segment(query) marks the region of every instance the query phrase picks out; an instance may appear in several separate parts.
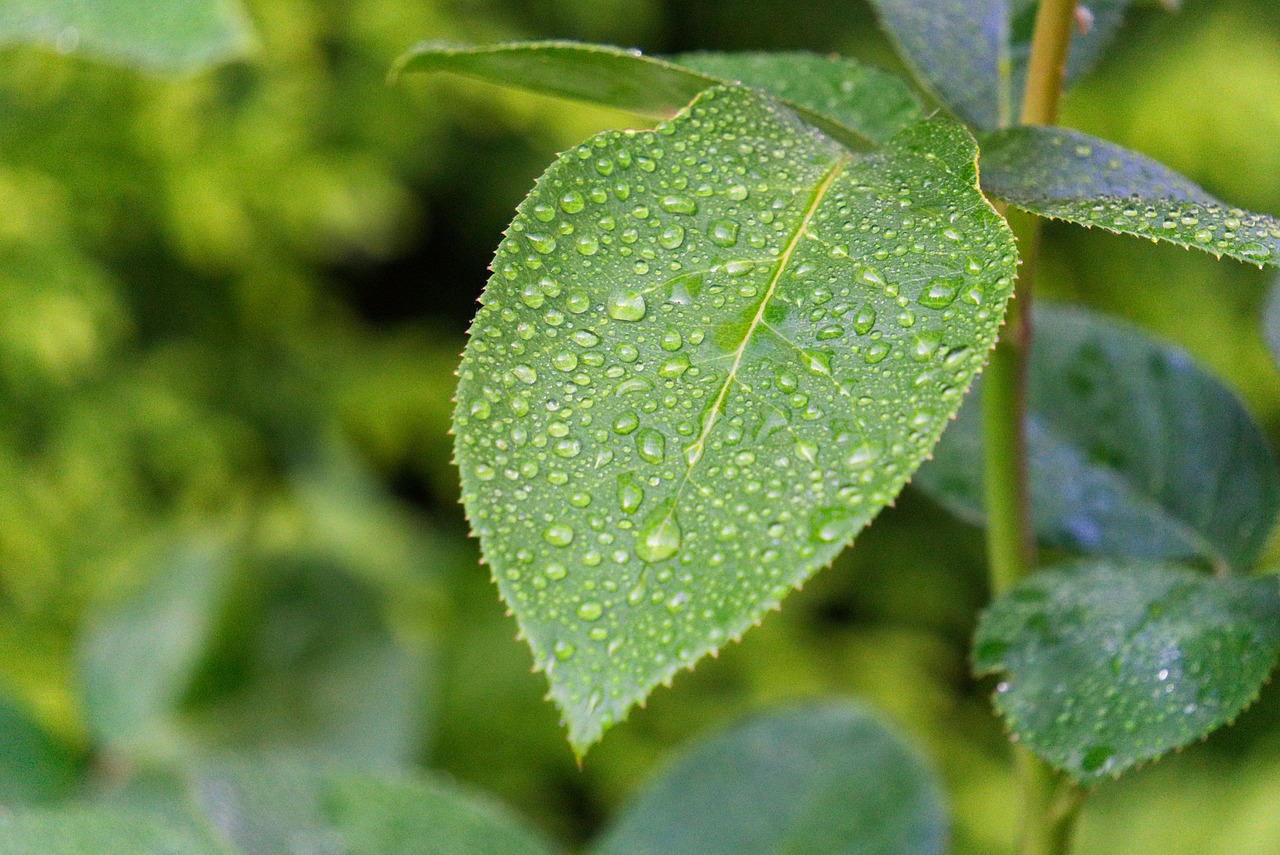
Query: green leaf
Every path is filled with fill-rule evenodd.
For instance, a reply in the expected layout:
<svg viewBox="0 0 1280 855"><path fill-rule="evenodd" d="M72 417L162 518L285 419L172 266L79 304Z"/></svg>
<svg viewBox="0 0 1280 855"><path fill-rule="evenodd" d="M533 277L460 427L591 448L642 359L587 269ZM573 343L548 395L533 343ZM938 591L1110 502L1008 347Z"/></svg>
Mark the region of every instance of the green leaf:
<svg viewBox="0 0 1280 855"><path fill-rule="evenodd" d="M669 117L713 85L735 82L766 90L796 110L807 120L853 148L868 148L868 141L883 142L923 115L920 105L905 83L894 75L842 58L798 52L764 53L692 53L665 60L614 47L567 42L516 42L478 47L423 42L398 60L395 71L444 71L550 95L586 101L655 117Z"/></svg>
<svg viewBox="0 0 1280 855"><path fill-rule="evenodd" d="M50 801L68 793L75 777L74 761L69 751L55 741L5 694L0 694L0 773L0 805L11 807L15 805Z"/></svg>
<svg viewBox="0 0 1280 855"><path fill-rule="evenodd" d="M660 682L739 635L841 549L890 500L933 445L991 344L1011 285L1015 254L1007 227L976 189L973 139L950 119L916 124L877 155L856 155L799 122L789 111L749 90L719 87L704 93L684 115L652 132L608 132L559 157L520 207L494 262L461 367L454 426L465 504L490 566L565 714L571 743L580 753Z"/></svg>
<svg viewBox="0 0 1280 855"><path fill-rule="evenodd" d="M230 759L202 765L194 773L191 784L197 805L227 842L248 855L300 851L300 841L311 841L317 852L341 852L345 855L547 855L554 851L499 805L446 782L427 778L386 778L353 773L340 768L280 758Z"/></svg>
<svg viewBox="0 0 1280 855"><path fill-rule="evenodd" d="M9 813L0 811L0 850L7 855L173 855L229 855L228 851L212 844L189 832L151 819L81 808L60 811L46 810Z"/></svg>
<svg viewBox="0 0 1280 855"><path fill-rule="evenodd" d="M1030 363L1028 437L1033 525L1041 543L1080 552L1154 558L1192 558L1245 570L1252 566L1280 510L1280 475L1264 435L1236 396L1195 364L1185 352L1130 327L1080 309L1041 305L1037 311ZM965 519L983 521L981 383L970 399L913 482Z"/></svg>
<svg viewBox="0 0 1280 855"><path fill-rule="evenodd" d="M1280 368L1280 278L1276 279L1269 290L1263 310L1262 324L1264 340L1274 363Z"/></svg>
<svg viewBox="0 0 1280 855"><path fill-rule="evenodd" d="M1110 231L1162 241L1256 264L1280 265L1280 222L1270 216L1230 207L1174 171L1140 154L1080 132L1059 128L1023 127L999 132L984 138L981 163L983 188L987 193L1033 213Z"/></svg>
<svg viewBox="0 0 1280 855"><path fill-rule="evenodd" d="M883 23L904 60L944 103L971 124L988 130L1013 124L1021 105L1037 3L1032 0L872 0ZM1116 34L1131 0L1092 0L1087 5L1093 20L1087 32L1072 37L1065 81L1068 85L1091 70Z"/></svg>
<svg viewBox="0 0 1280 855"><path fill-rule="evenodd" d="M0 44L27 43L42 45L64 53L80 52L155 72L188 71L242 55L252 46L253 38L246 14L235 0L6 0L0 7Z"/></svg>
<svg viewBox="0 0 1280 855"><path fill-rule="evenodd" d="M761 855L788 852L824 855L940 855L946 850L946 816L939 787L930 772L902 741L859 707L841 703L828 704L760 715L700 742L650 784L627 806L595 851L597 855Z"/></svg>
<svg viewBox="0 0 1280 855"><path fill-rule="evenodd" d="M1197 740L1231 720L1254 700L1280 653L1280 580L1273 576L1250 579L1217 578L1173 566L1139 562L1083 562L1039 571L993 604L981 619L975 640L975 670L1004 675L995 695L995 704L1020 742L1079 782L1092 783Z"/></svg>
<svg viewBox="0 0 1280 855"><path fill-rule="evenodd" d="M205 649L214 620L222 603L231 564L225 542L211 538L175 545L159 556L149 581L113 607L91 618L78 647L86 720L93 735L110 744L130 746L155 737L175 711Z"/></svg>

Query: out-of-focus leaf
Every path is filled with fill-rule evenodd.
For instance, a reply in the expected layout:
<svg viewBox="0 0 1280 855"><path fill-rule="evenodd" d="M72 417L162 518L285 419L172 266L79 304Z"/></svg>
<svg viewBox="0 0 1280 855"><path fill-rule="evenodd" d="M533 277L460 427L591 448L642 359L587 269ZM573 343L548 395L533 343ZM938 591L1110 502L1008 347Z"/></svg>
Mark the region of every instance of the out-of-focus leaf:
<svg viewBox="0 0 1280 855"><path fill-rule="evenodd" d="M1280 278L1278 278L1269 291L1263 311L1262 328L1265 341L1274 363L1280 368Z"/></svg>
<svg viewBox="0 0 1280 855"><path fill-rule="evenodd" d="M65 54L77 51L148 70L162 72L188 71L244 54L254 42L247 16L236 0L6 0L0 7L0 43L32 43L46 46Z"/></svg>
<svg viewBox="0 0 1280 855"><path fill-rule="evenodd" d="M1015 254L1007 227L977 191L972 137L951 119L918 123L878 154L859 156L800 123L791 112L745 88L708 89L683 116L653 132L605 133L558 158L520 207L495 260L461 367L454 424L466 507L502 593L517 617L569 726L569 740L580 753L657 685L742 633L839 551L892 498L931 448L991 345L1011 285Z"/></svg>
<svg viewBox="0 0 1280 855"><path fill-rule="evenodd" d="M10 807L15 805L50 801L66 794L74 778L74 762L69 752L57 743L5 695L0 694L0 805Z"/></svg>
<svg viewBox="0 0 1280 855"><path fill-rule="evenodd" d="M7 855L146 855L233 855L230 852L180 828L169 826L156 820L90 809L76 808L62 811L45 810L10 813L0 812L0 850Z"/></svg>
<svg viewBox="0 0 1280 855"><path fill-rule="evenodd" d="M799 52L759 53L691 53L665 60L614 47L566 42L517 42L480 47L425 43L414 48L397 62L397 71L446 71L487 81L659 117L669 117L703 91L718 84L735 82L765 90L797 111L801 116L853 148L867 148L870 141L883 142L923 115L919 103L904 82L892 74L862 65L850 59Z"/></svg>
<svg viewBox="0 0 1280 855"><path fill-rule="evenodd" d="M1038 308L1030 364L1028 434L1032 518L1040 542L1079 552L1154 558L1192 558L1247 570L1258 555L1280 510L1280 473L1262 431L1232 392L1201 369L1182 350L1085 310L1043 305ZM912 482L970 522L983 521L981 385L976 383L973 396Z"/></svg>
<svg viewBox="0 0 1280 855"><path fill-rule="evenodd" d="M1094 782L1197 740L1231 720L1255 699L1280 652L1280 580L1273 576L1250 579L1214 577L1168 565L1138 562L1085 562L1041 570L994 603L983 616L974 642L975 671L1003 675L994 702L1020 742L1080 782Z"/></svg>
<svg viewBox="0 0 1280 855"><path fill-rule="evenodd" d="M872 0L904 60L915 70L917 76L960 116L977 127L991 129L1015 123L1021 105L1037 3L1030 0ZM1087 31L1073 36L1067 65L1065 83L1069 85L1092 69L1118 30L1130 0L1092 0L1087 5L1093 20Z"/></svg>
<svg viewBox="0 0 1280 855"><path fill-rule="evenodd" d="M595 850L597 855L764 855L787 852L815 855L940 855L946 848L946 817L939 786L924 765L898 737L857 706L833 703L759 715L697 744L629 803Z"/></svg>
<svg viewBox="0 0 1280 855"><path fill-rule="evenodd" d="M222 604L231 565L229 550L224 541L210 537L172 546L160 555L150 578L123 601L89 619L89 625L79 642L79 662L87 724L95 736L109 744L130 745L154 736L174 712L205 649L211 628Z"/></svg>
<svg viewBox="0 0 1280 855"><path fill-rule="evenodd" d="M1231 257L1254 264L1280 266L1280 222L1273 217L1230 207L1166 166L1120 146L1067 128L1021 127L985 136L982 146L982 187L987 193L1033 213L1122 234L1128 234Z"/></svg>
<svg viewBox="0 0 1280 855"><path fill-rule="evenodd" d="M349 855L550 855L554 848L531 832L499 805L440 780L428 779L382 780L351 775L336 775L329 779L324 798L327 816L344 839Z"/></svg>

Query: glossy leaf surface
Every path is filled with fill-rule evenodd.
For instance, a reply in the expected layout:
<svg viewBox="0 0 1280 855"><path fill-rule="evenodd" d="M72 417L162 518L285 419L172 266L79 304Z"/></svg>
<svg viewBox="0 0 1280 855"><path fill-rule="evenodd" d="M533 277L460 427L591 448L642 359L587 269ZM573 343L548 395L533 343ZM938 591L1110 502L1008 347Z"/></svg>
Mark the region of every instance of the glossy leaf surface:
<svg viewBox="0 0 1280 855"><path fill-rule="evenodd" d="M975 639L975 671L1003 675L994 702L1019 741L1078 781L1091 783L1195 741L1228 722L1255 699L1280 652L1280 580L1273 576L1251 579L1214 577L1173 566L1136 562L1088 562L1042 570L996 601L982 618Z"/></svg>
<svg viewBox="0 0 1280 855"><path fill-rule="evenodd" d="M1186 353L1128 326L1079 309L1041 305L1037 311L1030 369L1028 435L1033 524L1041 543L1079 552L1154 558L1194 558L1243 570L1251 567L1280 510L1280 476L1264 435L1234 393L1196 365ZM983 520L980 383L913 483L971 522Z"/></svg>
<svg viewBox="0 0 1280 855"><path fill-rule="evenodd" d="M936 440L993 340L1009 291L1015 254L1007 227L975 189L973 139L951 121L920 122L878 155L856 155L798 121L789 111L745 89L718 88L705 92L686 114L652 132L605 133L560 157L521 206L498 252L461 367L454 426L465 504L489 563L568 722L571 742L580 753L657 684L744 631L837 552L893 497Z"/></svg>
<svg viewBox="0 0 1280 855"><path fill-rule="evenodd" d="M235 0L6 0L0 6L0 44L27 43L43 45L64 53L79 52L152 71L169 72L192 70L243 54L253 42L246 14Z"/></svg>
<svg viewBox="0 0 1280 855"><path fill-rule="evenodd" d="M203 653L225 591L230 563L226 545L211 539L176 545L159 555L149 581L113 607L93 617L80 642L79 658L86 718L95 736L109 743L126 744L153 737L176 708Z"/></svg>
<svg viewBox="0 0 1280 855"><path fill-rule="evenodd" d="M1032 0L872 0L902 57L946 105L975 127L991 129L1014 124L1021 104L1037 3ZM1130 0L1093 0L1087 4L1093 20L1087 31L1072 38L1065 81L1067 85L1091 70L1116 33Z"/></svg>
<svg viewBox="0 0 1280 855"><path fill-rule="evenodd" d="M930 772L899 738L860 708L844 704L828 704L760 715L702 741L656 778L629 804L595 850L596 855L770 855L786 851L814 855L941 855L946 849L946 816L939 787Z"/></svg>
<svg viewBox="0 0 1280 855"><path fill-rule="evenodd" d="M1024 127L995 133L983 139L982 184L987 193L1033 213L1122 234L1134 235L1262 265L1280 265L1280 222L1268 215L1253 213L1226 205L1171 169L1136 152L1076 131L1057 128Z"/></svg>
<svg viewBox="0 0 1280 855"><path fill-rule="evenodd" d="M398 71L446 71L490 82L627 110L654 117L668 117L687 105L697 94L716 84L735 82L766 90L798 111L806 119L853 147L867 148L870 141L883 142L923 115L921 108L908 86L895 76L848 59L800 52L760 53L691 53L665 60L614 47L567 42L516 42L490 46L474 47L427 43L417 46L397 62Z"/></svg>

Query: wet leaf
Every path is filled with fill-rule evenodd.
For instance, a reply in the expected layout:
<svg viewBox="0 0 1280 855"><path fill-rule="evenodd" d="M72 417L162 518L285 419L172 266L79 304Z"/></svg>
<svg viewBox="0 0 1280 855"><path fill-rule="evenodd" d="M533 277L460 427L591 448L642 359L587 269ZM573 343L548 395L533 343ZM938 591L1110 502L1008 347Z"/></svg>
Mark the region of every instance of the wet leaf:
<svg viewBox="0 0 1280 855"><path fill-rule="evenodd" d="M227 851L192 833L151 819L82 808L0 813L0 850L9 855L146 855L231 855Z"/></svg>
<svg viewBox="0 0 1280 855"><path fill-rule="evenodd" d="M1262 265L1280 265L1280 222L1268 215L1253 213L1228 206L1164 165L1125 148L1076 131L1057 128L1025 127L1003 131L984 138L982 153L982 184L986 193L1031 212L1121 234L1134 235Z"/></svg>
<svg viewBox="0 0 1280 855"><path fill-rule="evenodd" d="M872 0L887 31L915 75L964 120L980 128L991 129L1014 124L1021 105L1037 4L1031 0ZM1072 36L1066 78L1067 85L1091 71L1117 32L1131 0L1093 0L1087 4L1092 23L1085 32Z"/></svg>
<svg viewBox="0 0 1280 855"><path fill-rule="evenodd" d="M1237 397L1180 349L1154 339L1133 328L1080 309L1040 305L1036 314L1029 384L1028 436L1033 522L1040 543L1085 553L1155 558L1194 558L1243 570L1251 567L1280 511L1280 475L1264 435ZM965 519L981 523L983 516L980 384L913 482Z"/></svg>
<svg viewBox="0 0 1280 855"><path fill-rule="evenodd" d="M923 118L921 107L907 85L896 76L845 58L798 52L760 53L691 53L667 59L646 56L635 50L570 42L517 42L477 47L435 43L419 44L397 62L397 71L445 71L495 83L665 118L687 105L700 92L720 83L735 82L766 90L792 107L810 122L854 148L869 148L869 141L884 142L913 121Z"/></svg>
<svg viewBox="0 0 1280 855"><path fill-rule="evenodd" d="M856 155L799 122L789 111L747 90L720 87L703 94L687 113L651 132L608 132L559 157L521 206L499 250L461 366L454 427L465 505L503 596L516 614L580 753L656 685L741 633L839 551L896 493L936 440L990 346L1010 288L1015 253L1006 226L975 189L974 148L967 131L947 119L916 124L877 155Z"/></svg>
<svg viewBox="0 0 1280 855"><path fill-rule="evenodd" d="M0 5L0 44L25 43L42 45L66 54L78 52L151 71L174 72L194 70L244 54L254 42L247 16L236 0L8 0Z"/></svg>
<svg viewBox="0 0 1280 855"><path fill-rule="evenodd" d="M946 850L946 816L940 788L929 771L899 738L858 707L835 703L761 715L698 743L646 787L625 809L595 851L599 855L764 855L786 852L826 855L939 855Z"/></svg>
<svg viewBox="0 0 1280 855"><path fill-rule="evenodd" d="M90 618L89 625L79 643L80 673L87 724L96 737L115 746L129 746L158 736L176 709L204 652L213 623L222 604L231 563L226 543L216 537L174 544L155 559L156 568L145 583L120 602Z"/></svg>
<svg viewBox="0 0 1280 855"><path fill-rule="evenodd" d="M1001 674L994 703L1020 742L1076 780L1091 783L1195 741L1228 722L1253 701L1280 653L1280 580L1273 576L1250 579L1210 576L1174 566L1140 562L1085 562L1041 570L994 603L982 617L975 640L975 671Z"/></svg>

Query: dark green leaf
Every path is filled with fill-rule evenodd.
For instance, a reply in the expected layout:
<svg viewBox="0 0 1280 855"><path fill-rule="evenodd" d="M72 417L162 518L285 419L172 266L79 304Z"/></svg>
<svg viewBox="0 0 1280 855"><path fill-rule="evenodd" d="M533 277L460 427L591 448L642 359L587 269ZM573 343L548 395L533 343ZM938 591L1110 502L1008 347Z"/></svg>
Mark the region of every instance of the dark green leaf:
<svg viewBox="0 0 1280 855"><path fill-rule="evenodd" d="M686 114L652 132L606 133L559 158L525 200L498 251L463 360L455 414L456 449L470 521L569 726L571 743L581 752L657 684L744 631L833 556L890 500L933 445L990 346L1008 295L1016 257L1007 227L976 189L972 139L947 119L915 125L877 155L856 155L802 124L788 111L746 89L718 88L705 92Z"/></svg>
<svg viewBox="0 0 1280 855"><path fill-rule="evenodd" d="M0 6L0 43L29 43L47 46L63 53L84 53L152 71L169 72L189 70L223 61L247 52L253 40L247 17L236 0L6 0Z"/></svg>
<svg viewBox="0 0 1280 855"><path fill-rule="evenodd" d="M1232 208L1168 168L1140 154L1079 132L1060 128L1024 127L995 133L982 140L982 186L987 193L1033 213L1119 233L1139 236L1257 264L1280 265L1280 222L1270 216Z"/></svg>
<svg viewBox="0 0 1280 855"><path fill-rule="evenodd" d="M1263 433L1234 394L1200 368L1182 350L1149 337L1130 327L1081 310L1041 305L1036 314L1029 386L1028 444L1034 527L1041 543L1080 552L1155 558L1196 558L1245 570L1252 565L1280 510L1280 474ZM919 470L914 483L969 521L982 521L981 383L935 450L934 459Z"/></svg>
<svg viewBox="0 0 1280 855"><path fill-rule="evenodd" d="M0 805L8 807L21 804L49 801L66 794L74 780L74 762L69 751L55 742L48 734L5 695L0 695Z"/></svg>
<svg viewBox="0 0 1280 855"><path fill-rule="evenodd" d="M923 115L911 90L897 77L847 59L798 52L726 54L703 53L687 54L668 60L614 47L566 42L517 42L481 47L425 43L414 48L397 62L397 71L445 71L546 94L581 100L656 117L669 117L704 90L719 83L736 82L769 91L825 131L853 147L866 148L869 141L883 142Z"/></svg>
<svg viewBox="0 0 1280 855"><path fill-rule="evenodd" d="M78 647L85 712L90 731L107 743L126 744L153 737L175 710L202 655L225 592L230 563L227 546L216 539L193 541L170 548L159 557L149 580L120 603L93 618Z"/></svg>
<svg viewBox="0 0 1280 855"><path fill-rule="evenodd" d="M975 670L1003 675L994 702L1020 742L1080 782L1091 783L1195 741L1228 722L1253 701L1280 653L1280 580L1272 576L1252 579L1218 578L1171 566L1136 562L1088 562L1041 570L993 604L982 618L975 639Z"/></svg>
<svg viewBox="0 0 1280 855"><path fill-rule="evenodd" d="M758 716L697 744L629 803L596 850L597 855L767 855L802 852L806 855L940 855L946 848L946 817L939 786L918 758L892 733L860 708L843 704L828 704Z"/></svg>
<svg viewBox="0 0 1280 855"><path fill-rule="evenodd" d="M872 0L903 58L938 96L961 117L977 127L991 129L1014 124L1021 104L1034 20L1037 4L1031 0ZM1065 83L1069 84L1090 71L1116 34L1130 0L1092 0L1087 4L1093 23L1086 32L1072 38Z"/></svg>
<svg viewBox="0 0 1280 855"><path fill-rule="evenodd" d="M26 811L9 814L0 811L0 850L7 855L138 855L231 855L228 851L182 829L170 827L158 821L100 811L78 808L64 811Z"/></svg>

